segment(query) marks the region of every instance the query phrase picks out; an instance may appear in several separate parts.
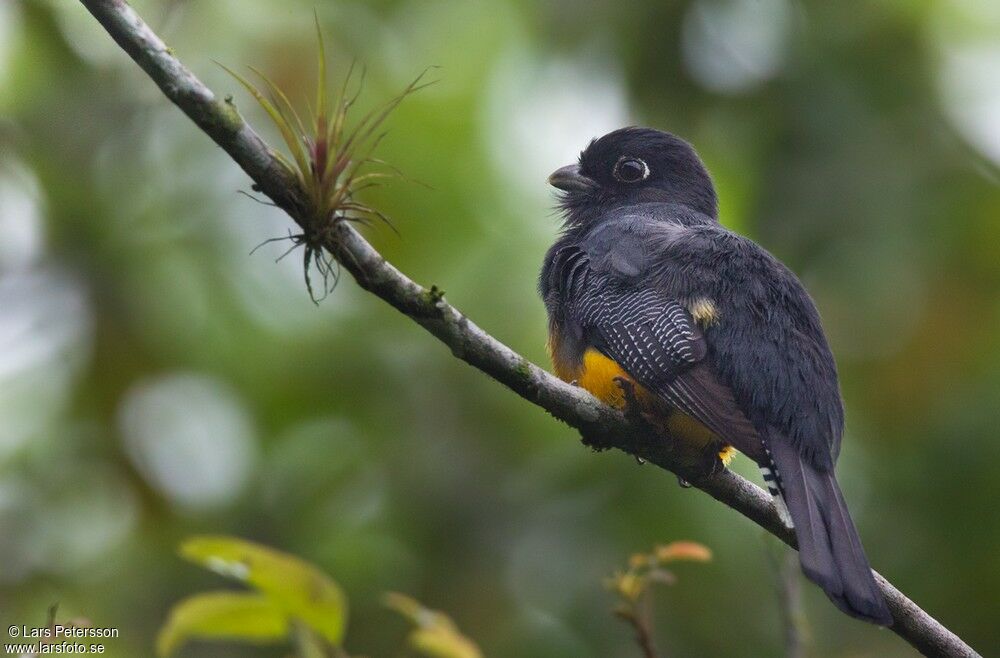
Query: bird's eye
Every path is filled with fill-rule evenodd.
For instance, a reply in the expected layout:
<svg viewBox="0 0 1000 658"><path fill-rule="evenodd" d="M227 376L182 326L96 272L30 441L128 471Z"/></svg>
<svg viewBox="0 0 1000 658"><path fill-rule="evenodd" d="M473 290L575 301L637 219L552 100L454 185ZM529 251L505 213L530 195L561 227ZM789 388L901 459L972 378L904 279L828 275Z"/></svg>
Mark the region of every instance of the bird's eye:
<svg viewBox="0 0 1000 658"><path fill-rule="evenodd" d="M613 172L614 177L618 180L625 183L634 183L645 179L649 176L650 172L648 165L641 159L629 156L622 156L615 165Z"/></svg>

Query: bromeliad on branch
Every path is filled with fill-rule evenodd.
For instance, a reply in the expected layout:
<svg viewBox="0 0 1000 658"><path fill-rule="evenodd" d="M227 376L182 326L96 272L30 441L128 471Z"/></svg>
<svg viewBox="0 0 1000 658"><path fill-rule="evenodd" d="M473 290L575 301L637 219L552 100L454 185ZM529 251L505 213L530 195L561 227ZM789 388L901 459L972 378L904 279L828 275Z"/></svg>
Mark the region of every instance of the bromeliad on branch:
<svg viewBox="0 0 1000 658"><path fill-rule="evenodd" d="M314 263L323 280L323 297L336 285L338 270L335 259L323 255L322 240L325 230L338 221L350 221L367 225L376 220L393 225L383 212L357 199L359 191L380 185L386 179L402 176L397 169L373 156L386 133L382 128L383 123L407 96L433 83L424 81L426 70L395 96L371 110L355 123L350 123L348 117L359 97L364 83L364 73L355 76L355 63L351 66L336 96L331 100L328 94L325 44L317 17L318 61L315 106L309 106L308 124L303 122L284 91L257 68L248 67L263 83L263 89L226 66L219 64L246 88L261 106L278 129L290 155L275 153L277 160L297 184L304 209L302 217L305 233L278 240L291 239L294 248L304 247L304 276L311 299L318 303L309 278L309 264ZM352 80L356 77L358 81L352 91Z"/></svg>

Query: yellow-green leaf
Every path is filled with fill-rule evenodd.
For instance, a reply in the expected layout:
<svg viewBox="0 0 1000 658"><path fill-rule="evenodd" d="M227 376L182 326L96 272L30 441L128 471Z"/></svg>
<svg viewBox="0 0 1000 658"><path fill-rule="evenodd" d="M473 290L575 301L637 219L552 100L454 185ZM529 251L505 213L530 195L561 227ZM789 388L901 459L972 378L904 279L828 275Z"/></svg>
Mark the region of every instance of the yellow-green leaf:
<svg viewBox="0 0 1000 658"><path fill-rule="evenodd" d="M476 644L462 634L450 617L439 611L429 609L411 597L397 593L387 593L384 598L385 606L395 610L408 619L415 627L408 637L408 642L412 648L431 658L482 658L482 653Z"/></svg>
<svg viewBox="0 0 1000 658"><path fill-rule="evenodd" d="M181 601L172 608L167 621L158 634L156 645L158 656L169 656L190 639L224 639L263 644L283 640L289 633L289 624L286 614L271 601L260 594L245 592L210 592L192 596Z"/></svg>
<svg viewBox="0 0 1000 658"><path fill-rule="evenodd" d="M277 128L296 162L299 169L298 175L304 185L310 173L310 166L301 142L301 138L296 135L291 122L284 112L267 98L262 91L247 79L223 64L216 63L239 82L255 99L268 115ZM270 80L264 79L270 86Z"/></svg>
<svg viewBox="0 0 1000 658"><path fill-rule="evenodd" d="M624 572L616 572L614 576L607 582L607 586L613 591L623 598L630 601L636 601L646 591L647 581L643 576L631 570Z"/></svg>
<svg viewBox="0 0 1000 658"><path fill-rule="evenodd" d="M318 568L294 556L238 538L219 536L203 536L189 539L181 547L180 552L183 557L227 577L235 578L257 589L289 616L306 624L334 646L339 646L343 638L347 620L347 601L339 586Z"/></svg>
<svg viewBox="0 0 1000 658"><path fill-rule="evenodd" d="M442 628L418 628L411 633L408 639L410 646L416 650L431 658L482 658L482 653L473 642L456 631Z"/></svg>

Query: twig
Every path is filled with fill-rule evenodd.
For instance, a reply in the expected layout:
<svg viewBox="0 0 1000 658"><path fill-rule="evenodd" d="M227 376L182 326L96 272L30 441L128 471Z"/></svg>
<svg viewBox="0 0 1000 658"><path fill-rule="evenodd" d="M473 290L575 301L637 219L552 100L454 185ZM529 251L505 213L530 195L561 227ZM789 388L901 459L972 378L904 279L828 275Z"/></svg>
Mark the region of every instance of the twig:
<svg viewBox="0 0 1000 658"><path fill-rule="evenodd" d="M350 224L341 221L327 228L321 237L323 245L366 291L373 293L415 321L450 348L453 354L588 436L605 436L607 444L673 472L794 547L794 535L782 525L767 495L760 488L728 470L708 478L676 462L674 456L652 438L641 440L622 414L606 406L586 392L556 379L482 330L441 297L411 280L385 260ZM296 186L277 161L274 153L242 118L231 101L219 99L182 64L124 0L80 0L100 24L161 89L163 93L183 111L253 179L256 188L284 210L305 230L304 206L297 197ZM875 577L895 619L892 630L928 656L978 656L974 650L876 573Z"/></svg>
<svg viewBox="0 0 1000 658"><path fill-rule="evenodd" d="M623 607L616 609L615 614L621 619L627 622L633 629L636 641L642 652L643 658L660 658L654 643L653 636L648 620L649 616L649 595L647 591L643 597L642 606L644 610L640 611L638 605L628 608Z"/></svg>
<svg viewBox="0 0 1000 658"><path fill-rule="evenodd" d="M777 595L783 624L785 653L785 658L804 658L806 653L807 626L802 604L801 577L797 556L794 551L783 545L770 546L772 542L765 541L765 552L770 566L774 573Z"/></svg>

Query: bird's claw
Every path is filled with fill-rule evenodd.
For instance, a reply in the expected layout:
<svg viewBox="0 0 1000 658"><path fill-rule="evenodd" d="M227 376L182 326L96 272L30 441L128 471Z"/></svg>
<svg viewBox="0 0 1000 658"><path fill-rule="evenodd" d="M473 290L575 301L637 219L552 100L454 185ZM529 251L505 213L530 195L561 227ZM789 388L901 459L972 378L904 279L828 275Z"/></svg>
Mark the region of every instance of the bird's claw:
<svg viewBox="0 0 1000 658"><path fill-rule="evenodd" d="M725 465L719 455L722 446L716 442L711 442L703 448L697 457L691 474L693 482L702 482L717 475L725 470ZM691 481L682 476L678 475L677 480L680 487L685 488L690 488L694 486Z"/></svg>
<svg viewBox="0 0 1000 658"><path fill-rule="evenodd" d="M725 466L719 454L722 448L720 444L714 441L707 444L703 450L700 465L701 471L704 477L711 478L725 470Z"/></svg>
<svg viewBox="0 0 1000 658"><path fill-rule="evenodd" d="M612 379L622 392L624 401L623 411L630 420L634 420L642 417L641 407L635 393L635 388L633 383L630 379L621 376L617 376Z"/></svg>
<svg viewBox="0 0 1000 658"><path fill-rule="evenodd" d="M649 442L651 435L663 437L665 433L665 428L660 428L654 422L654 417L645 411L643 405L637 397L634 382L626 377L618 376L612 379L622 392L623 400L622 412L634 429L635 442L638 446ZM642 456L634 455L640 465L646 461ZM668 434L665 438L669 439Z"/></svg>

